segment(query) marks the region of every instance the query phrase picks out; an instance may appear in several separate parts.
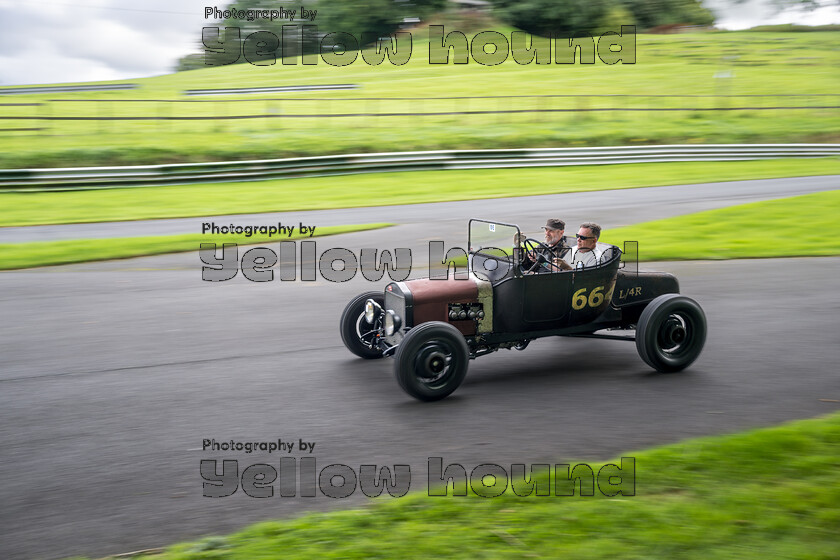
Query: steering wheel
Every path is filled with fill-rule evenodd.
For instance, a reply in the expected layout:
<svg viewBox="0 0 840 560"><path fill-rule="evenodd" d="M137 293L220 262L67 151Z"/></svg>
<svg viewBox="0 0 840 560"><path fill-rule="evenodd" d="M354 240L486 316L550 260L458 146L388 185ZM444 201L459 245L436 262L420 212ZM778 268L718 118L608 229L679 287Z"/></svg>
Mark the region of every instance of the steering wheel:
<svg viewBox="0 0 840 560"><path fill-rule="evenodd" d="M563 269L556 265L550 259L545 256L547 254L551 255L553 253L552 249L543 243L533 238L526 238L520 242L527 252L532 255L534 262L525 272L533 272L539 267L541 263L546 263L550 271L562 271Z"/></svg>

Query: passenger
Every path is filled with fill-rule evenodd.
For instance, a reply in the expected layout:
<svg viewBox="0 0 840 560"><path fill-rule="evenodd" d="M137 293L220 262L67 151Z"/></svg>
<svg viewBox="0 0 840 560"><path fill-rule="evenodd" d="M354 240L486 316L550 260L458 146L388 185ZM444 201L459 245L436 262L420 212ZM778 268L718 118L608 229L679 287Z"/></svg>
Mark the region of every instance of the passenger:
<svg viewBox="0 0 840 560"><path fill-rule="evenodd" d="M598 265L602 256L601 252L597 247L597 243L601 232L601 228L598 224L591 222L582 223L576 236L577 246L571 250L568 256L570 264L574 268L586 268L593 267Z"/></svg>
<svg viewBox="0 0 840 560"><path fill-rule="evenodd" d="M558 269L571 270L570 266L563 258L571 251L571 247L567 244L564 235L565 221L557 219L548 219L544 228L544 233L546 249L539 247L524 253L522 260L522 270L529 272L538 272L546 270L558 271Z"/></svg>

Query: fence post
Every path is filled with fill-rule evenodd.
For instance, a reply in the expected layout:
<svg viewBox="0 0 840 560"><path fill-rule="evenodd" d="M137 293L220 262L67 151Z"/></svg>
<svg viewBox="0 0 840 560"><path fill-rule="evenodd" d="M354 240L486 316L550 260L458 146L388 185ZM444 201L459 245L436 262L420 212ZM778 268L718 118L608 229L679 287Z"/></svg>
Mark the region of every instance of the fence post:
<svg viewBox="0 0 840 560"><path fill-rule="evenodd" d="M50 118L52 114L50 102L46 101L41 104L43 115L42 113L43 121L43 127L41 131L44 136L49 136L49 129L51 122Z"/></svg>

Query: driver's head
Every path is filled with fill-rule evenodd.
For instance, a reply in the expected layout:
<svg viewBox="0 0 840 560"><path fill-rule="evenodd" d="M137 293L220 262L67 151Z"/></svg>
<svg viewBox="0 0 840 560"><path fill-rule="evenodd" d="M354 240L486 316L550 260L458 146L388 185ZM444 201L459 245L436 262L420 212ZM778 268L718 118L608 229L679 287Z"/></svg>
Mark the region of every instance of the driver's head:
<svg viewBox="0 0 840 560"><path fill-rule="evenodd" d="M558 219L548 219L546 224L543 228L545 233L545 243L550 246L556 245L560 241L564 234L565 226L565 222Z"/></svg>
<svg viewBox="0 0 840 560"><path fill-rule="evenodd" d="M580 226L577 236L576 235L578 251L585 252L593 250L596 246L599 236L600 238L601 228L597 223L587 222Z"/></svg>

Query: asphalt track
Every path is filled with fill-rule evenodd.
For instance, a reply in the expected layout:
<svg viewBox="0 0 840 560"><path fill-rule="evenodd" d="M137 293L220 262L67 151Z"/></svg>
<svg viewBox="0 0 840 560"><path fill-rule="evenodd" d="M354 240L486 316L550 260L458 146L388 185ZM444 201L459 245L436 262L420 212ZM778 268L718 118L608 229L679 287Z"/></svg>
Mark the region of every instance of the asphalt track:
<svg viewBox="0 0 840 560"><path fill-rule="evenodd" d="M640 360L632 343L582 339L543 339L521 352L504 350L472 362L466 381L453 396L438 403L422 404L403 394L392 377L393 360L365 361L352 357L340 343L336 322L346 301L359 292L384 286L360 278L339 285L325 280L253 283L240 276L223 283L202 282L198 254L184 254L0 273L0 559L51 559L74 555L103 556L234 530L255 521L293 515L305 510L360 506L365 499L359 490L346 499L300 496L315 483L303 476L297 497L250 498L242 492L218 499L203 498L200 459L237 459L240 469L262 462L279 467L281 457L315 456L318 471L330 464L411 465L411 490L425 492L428 457L472 468L485 462L503 465L606 459L652 445L814 416L838 410L840 345L840 257L643 264L678 275L683 293L701 302L711 328L704 352L692 368L678 375L655 374ZM547 216L564 217L570 225L596 218L605 228L755 200L838 188L840 177L826 177L625 190L458 203L223 218L238 224L271 224L280 219L314 225L388 220L398 227L318 239L318 253L329 247L413 248L414 276L424 276L429 239L464 247L467 216L479 216L519 223L534 234ZM201 451L203 439L296 442L293 453ZM109 225L103 236L195 232L200 220L158 221L158 230L145 223ZM0 242L44 236L81 237L104 225L0 229ZM796 244L796 224L781 224L779 240ZM312 454L297 452L298 439L316 444Z"/></svg>

